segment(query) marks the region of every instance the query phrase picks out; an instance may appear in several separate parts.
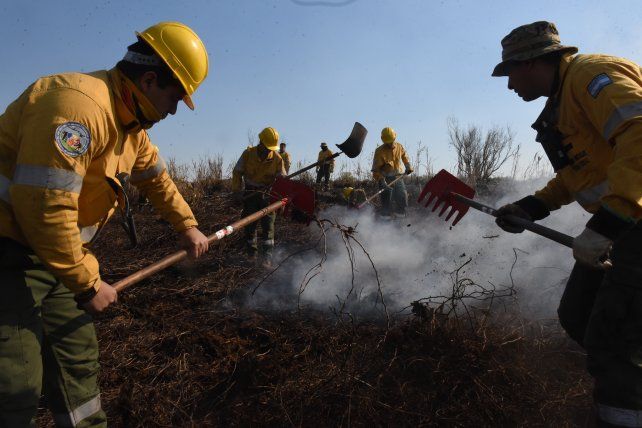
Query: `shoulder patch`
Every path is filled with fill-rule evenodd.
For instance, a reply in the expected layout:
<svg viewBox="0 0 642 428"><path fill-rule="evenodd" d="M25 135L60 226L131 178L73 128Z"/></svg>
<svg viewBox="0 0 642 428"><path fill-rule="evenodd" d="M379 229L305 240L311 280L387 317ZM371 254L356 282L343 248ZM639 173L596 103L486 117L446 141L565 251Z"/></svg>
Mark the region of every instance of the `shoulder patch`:
<svg viewBox="0 0 642 428"><path fill-rule="evenodd" d="M588 85L587 89L589 93L593 98L597 98L602 89L613 82L609 76L605 73L601 73L593 78Z"/></svg>
<svg viewBox="0 0 642 428"><path fill-rule="evenodd" d="M91 141L90 133L87 127L77 122L67 122L57 127L55 133L55 140L58 147L62 153L73 158L78 157L87 152Z"/></svg>

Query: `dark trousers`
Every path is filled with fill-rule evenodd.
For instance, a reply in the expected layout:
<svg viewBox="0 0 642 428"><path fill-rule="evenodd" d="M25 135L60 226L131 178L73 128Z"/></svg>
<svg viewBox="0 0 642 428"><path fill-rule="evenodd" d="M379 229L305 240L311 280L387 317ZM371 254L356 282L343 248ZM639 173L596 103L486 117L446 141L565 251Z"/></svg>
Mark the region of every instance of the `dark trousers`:
<svg viewBox="0 0 642 428"><path fill-rule="evenodd" d="M317 184L321 182L322 178L327 186L330 176L330 166L329 164L325 164L320 166L317 172L317 176L316 181Z"/></svg>
<svg viewBox="0 0 642 428"><path fill-rule="evenodd" d="M260 249L267 254L271 252L274 246L274 237L276 214L277 213L273 212L261 218L258 222L249 223L245 228L245 234L247 247L247 251L252 254L258 253L259 248L257 241L257 224L260 223L261 227L261 236ZM243 210L241 216L245 217L254 213L268 206L269 202L264 194L259 192L248 192L246 198L243 203Z"/></svg>
<svg viewBox="0 0 642 428"><path fill-rule="evenodd" d="M401 214L405 214L406 208L408 203L407 200L407 194L403 178L392 185L392 189L386 189L380 195L382 207L381 214L389 216L393 213L392 205L394 200L395 208L395 212ZM398 177L392 176L394 177L385 177L386 183L390 183Z"/></svg>
<svg viewBox="0 0 642 428"><path fill-rule="evenodd" d="M587 350L587 369L595 380L594 396L601 419L614 425L621 425L622 421L642 416L642 400L642 228L638 225L615 242L611 254L613 267L607 271L591 270L576 263L558 308L560 323L572 338Z"/></svg>

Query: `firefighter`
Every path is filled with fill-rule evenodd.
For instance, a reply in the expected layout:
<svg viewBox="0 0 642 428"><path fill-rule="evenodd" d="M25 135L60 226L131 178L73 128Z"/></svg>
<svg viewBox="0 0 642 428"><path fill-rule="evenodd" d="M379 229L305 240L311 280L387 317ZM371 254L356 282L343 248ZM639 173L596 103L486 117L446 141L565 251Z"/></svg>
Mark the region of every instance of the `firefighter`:
<svg viewBox="0 0 642 428"><path fill-rule="evenodd" d="M0 117L0 274L3 297L0 301L0 426L20 427L33 425L43 384L47 401L58 426L106 426L105 414L101 408L98 384L98 345L91 315L102 312L117 301L117 291L100 278L98 261L87 248L115 209L124 205L123 176L139 188L177 232L183 245L193 258L208 250L207 238L198 230L195 218L167 172L165 164L151 143L146 130L175 111L181 99L193 110L191 96L208 74L208 58L204 45L191 29L181 23L163 22L137 33L138 41L129 46L124 58L113 69L86 73L66 73L40 78L23 92Z"/></svg>
<svg viewBox="0 0 642 428"><path fill-rule="evenodd" d="M266 127L259 135L259 144L254 147L248 148L242 153L233 170L232 183L232 189L235 194L235 199L242 202L243 206L242 217L245 217L269 205L270 201L268 191L269 187L277 177L285 176L284 162L278 152L279 133L272 127ZM274 247L274 241L276 213L273 212L261 218L261 242L260 249L257 240L257 227L256 222L250 224L245 227L246 249L250 258L255 260L260 253L264 267L270 267L272 251Z"/></svg>
<svg viewBox="0 0 642 428"><path fill-rule="evenodd" d="M642 318L642 227L639 220L642 216L642 73L638 65L626 59L603 55L576 55L578 48L562 45L555 24L540 21L516 28L502 40L502 60L494 69L492 76L508 76L508 88L528 102L544 96L548 98L545 107L533 126L537 133L536 138L551 161L556 174L543 189L500 209L497 224L506 231L518 233L524 230L509 223L503 216L509 214L532 220L541 220L560 207L575 200L592 215L585 228L574 240L573 253L576 262L565 289L558 310L560 323L570 336L587 350L587 368L595 380L594 396L599 424L606 426L641 426L642 416Z"/></svg>
<svg viewBox="0 0 642 428"><path fill-rule="evenodd" d="M393 214L392 202L394 199L397 214L405 216L408 198L403 179L398 180L392 186L388 185L401 174L410 174L413 172L406 152L403 146L396 141L396 132L390 127L382 128L381 135L381 139L383 143L375 150L371 172L378 184L380 189L385 189L381 194L381 203L382 205L381 214L383 218L390 218Z"/></svg>
<svg viewBox="0 0 642 428"><path fill-rule="evenodd" d="M333 156L333 152L330 150L325 142L322 142L320 146L321 149L318 155L318 160L316 161L320 163L316 166L316 170L317 174L316 181L317 185L319 185L323 178L324 184L324 188L327 190L329 187L329 182L330 176L333 172L335 163L335 160Z"/></svg>
<svg viewBox="0 0 642 428"><path fill-rule="evenodd" d="M366 202L367 198L364 190L360 188L355 189L349 186L350 187L344 187L342 191L343 200L347 203L348 208L358 208L362 204Z"/></svg>
<svg viewBox="0 0 642 428"><path fill-rule="evenodd" d="M286 173L287 174L288 174L290 169L291 163L291 159L290 155L286 150L286 144L285 142L281 142L279 146L279 154L283 160Z"/></svg>

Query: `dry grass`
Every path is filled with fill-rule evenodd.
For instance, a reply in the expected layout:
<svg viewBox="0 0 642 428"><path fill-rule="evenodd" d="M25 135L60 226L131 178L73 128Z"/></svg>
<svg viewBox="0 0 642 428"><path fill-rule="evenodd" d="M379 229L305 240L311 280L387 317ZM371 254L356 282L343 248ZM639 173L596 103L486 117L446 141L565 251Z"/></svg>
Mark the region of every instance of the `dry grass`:
<svg viewBox="0 0 642 428"><path fill-rule="evenodd" d="M555 322L528 323L507 311L469 311L466 316L447 316L443 309L415 301L412 316L387 321L376 319L352 320L312 310L286 312L260 311L242 305L245 293L265 272L243 258L239 233L215 245L200 262L172 267L123 293L117 307L97 321L102 369L100 380L103 402L112 426L449 426L575 426L584 424L589 416L591 382L584 369L584 356L567 340ZM97 250L105 280L112 282L175 250L175 234L151 211L136 212L142 243L136 250L127 250L126 236L113 221L101 236ZM181 183L205 233L212 233L239 217L240 209L230 204L224 182L211 185ZM278 244L296 249L306 244L310 237L307 228L278 219ZM50 426L51 421L44 411L39 423Z"/></svg>

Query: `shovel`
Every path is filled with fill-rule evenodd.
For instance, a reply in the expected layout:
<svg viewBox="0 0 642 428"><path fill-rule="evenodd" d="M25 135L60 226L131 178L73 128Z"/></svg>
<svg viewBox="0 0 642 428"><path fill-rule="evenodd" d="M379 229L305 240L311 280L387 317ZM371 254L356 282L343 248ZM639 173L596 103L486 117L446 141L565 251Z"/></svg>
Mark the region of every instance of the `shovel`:
<svg viewBox="0 0 642 428"><path fill-rule="evenodd" d="M288 175L286 178L292 178L321 164L335 158L344 153L350 158L355 158L361 153L367 132L366 128L358 122L355 122L351 134L342 144L338 144L337 146L341 151L333 154L332 156L321 161L316 162L299 170Z"/></svg>
<svg viewBox="0 0 642 428"><path fill-rule="evenodd" d="M444 220L449 221L456 211L457 213L452 225L456 225L471 207L498 218L496 209L473 200L476 191L445 170L441 171L427 182L418 198L419 204L429 193L430 195L424 205L428 207L434 200L433 213L441 206L438 216L442 216L450 208L452 208ZM573 237L522 218L507 214L504 218L508 221L518 226L571 248L573 247Z"/></svg>
<svg viewBox="0 0 642 428"><path fill-rule="evenodd" d="M399 176L389 183L388 182L388 187L385 187L381 189L374 194L369 197L363 202L355 207L356 209L360 209L364 207L365 205L369 203L379 195L385 191L386 189L391 188L393 184L394 184L405 176L407 174L399 174Z"/></svg>
<svg viewBox="0 0 642 428"><path fill-rule="evenodd" d="M277 178L270 191L273 202L268 206L221 229L208 237L209 244L216 242L269 214L285 207L285 211L295 219L302 219L308 222L314 217L315 199L314 191L309 186L283 178ZM112 286L119 292L164 269L186 258L187 250L180 250L116 282Z"/></svg>

